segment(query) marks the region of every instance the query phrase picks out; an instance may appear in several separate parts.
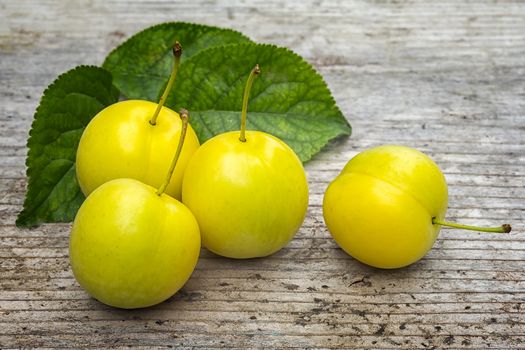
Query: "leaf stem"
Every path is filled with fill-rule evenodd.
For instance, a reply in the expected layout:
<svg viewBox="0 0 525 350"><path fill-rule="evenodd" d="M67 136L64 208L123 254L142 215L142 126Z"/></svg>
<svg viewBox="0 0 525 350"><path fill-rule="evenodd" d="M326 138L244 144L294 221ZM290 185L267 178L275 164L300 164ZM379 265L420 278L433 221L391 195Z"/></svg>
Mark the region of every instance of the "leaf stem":
<svg viewBox="0 0 525 350"><path fill-rule="evenodd" d="M434 217L432 219L432 224L445 226L462 229L467 230L483 232L502 233L507 233L511 232L511 225L507 224L503 224L502 226L489 228L466 225L449 222L440 220Z"/></svg>
<svg viewBox="0 0 525 350"><path fill-rule="evenodd" d="M255 76L260 75L260 69L257 63L251 71L245 86L243 97L242 114L241 120L240 135L239 140L242 142L246 142L245 132L246 130L246 123L247 115L248 101L251 89Z"/></svg>
<svg viewBox="0 0 525 350"><path fill-rule="evenodd" d="M174 46L172 50L174 57L174 61L172 71L169 79L165 89L160 99L156 109L154 113L149 122L152 125L156 125L157 118L168 96L168 95L172 88L177 74L180 66L180 60L182 53L182 48L181 44L177 41Z"/></svg>
<svg viewBox="0 0 525 350"><path fill-rule="evenodd" d="M170 181L176 165L182 150L189 121L189 115L187 110L181 109L179 113L182 123L180 136L178 146L176 152L169 169L165 180L163 184L159 187L157 191L157 195L162 195L167 187Z"/></svg>

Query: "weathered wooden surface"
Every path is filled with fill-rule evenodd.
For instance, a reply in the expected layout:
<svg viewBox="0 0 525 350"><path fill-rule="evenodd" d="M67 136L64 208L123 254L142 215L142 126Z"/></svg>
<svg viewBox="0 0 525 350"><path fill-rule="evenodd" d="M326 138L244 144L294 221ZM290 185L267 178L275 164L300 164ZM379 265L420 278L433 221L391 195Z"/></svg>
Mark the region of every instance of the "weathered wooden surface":
<svg viewBox="0 0 525 350"><path fill-rule="evenodd" d="M274 0L245 1L234 5L231 1L150 1L138 4L131 0L58 1L0 0L0 348L145 346L191 348L525 348L525 242L523 221L525 206L525 2L504 0L446 1L338 1L298 0L285 3ZM166 20L182 20L236 28L258 41L287 46L304 56L321 71L355 131L350 139L336 141L307 165L311 196L309 215L297 236L285 249L271 257L247 262L219 258L204 251L195 274L183 290L167 302L148 310L121 311L108 308L89 298L72 279L67 256L69 225L45 225L33 230L19 230L13 225L25 194L25 144L33 113L43 89L60 73L78 64L99 64L114 46L144 27ZM501 236L444 229L434 249L421 262L399 271L380 271L361 265L338 249L324 226L321 211L322 195L327 185L351 156L366 148L384 143L398 143L419 148L432 156L445 172L450 192L449 218L471 224L495 225L508 221L514 223L514 233Z"/></svg>

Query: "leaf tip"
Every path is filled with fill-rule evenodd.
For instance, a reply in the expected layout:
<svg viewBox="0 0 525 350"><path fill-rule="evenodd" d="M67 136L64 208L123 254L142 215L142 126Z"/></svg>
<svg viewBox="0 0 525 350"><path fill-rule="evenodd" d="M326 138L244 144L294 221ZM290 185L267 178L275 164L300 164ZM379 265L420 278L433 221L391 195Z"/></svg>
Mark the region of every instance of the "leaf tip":
<svg viewBox="0 0 525 350"><path fill-rule="evenodd" d="M24 209L20 211L15 222L16 227L21 228L27 228L36 227L38 224L35 222L30 222L26 213L26 210Z"/></svg>

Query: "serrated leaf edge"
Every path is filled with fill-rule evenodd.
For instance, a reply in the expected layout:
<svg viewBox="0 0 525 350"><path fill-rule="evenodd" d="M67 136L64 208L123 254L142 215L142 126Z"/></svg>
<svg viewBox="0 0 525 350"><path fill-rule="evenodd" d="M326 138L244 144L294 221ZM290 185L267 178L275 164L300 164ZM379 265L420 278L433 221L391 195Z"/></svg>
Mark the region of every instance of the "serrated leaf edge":
<svg viewBox="0 0 525 350"><path fill-rule="evenodd" d="M183 21L174 21L170 22L165 22L161 23L145 28L140 31L135 33L129 37L123 42L116 47L108 53L103 62L101 66L104 68L109 57L115 52L121 48L125 46L129 45L130 41L136 37L142 35L146 32L155 28L171 26L172 25L187 25L202 28L215 29L219 30L238 34L242 37L246 39L250 42L252 42L250 38L244 34L239 31L230 28L226 28L208 25L194 23ZM213 46L216 47L225 46L223 45ZM208 50L205 49L201 51Z"/></svg>
<svg viewBox="0 0 525 350"><path fill-rule="evenodd" d="M41 96L32 121L28 139L26 143L27 150L27 154L25 162L26 167L27 189L26 191L29 191L29 186L32 182L32 175L34 168L29 164L31 157L35 157L34 152L30 146L35 142L33 138L34 127L39 115L41 114L42 103L49 91L55 88L59 81L65 77L72 74L77 71L87 69L102 70L111 75L111 73L104 68L93 65L79 65L60 74L55 78L51 84L46 87ZM16 220L16 225L19 227L31 227L36 225L34 224L28 224L26 217L22 223L21 219L28 215L26 211L26 205L29 198L26 193L22 209L19 213Z"/></svg>
<svg viewBox="0 0 525 350"><path fill-rule="evenodd" d="M38 105L36 109L34 114L33 119L29 133L29 137L26 144L28 151L25 163L26 167L26 176L30 177L29 176L33 168L28 165L29 158L31 155L31 149L29 146L32 144L34 127L37 120L37 116L41 113L41 109L42 103L46 95L50 90L54 89L58 82L66 76L71 74L77 71L85 69L90 69L103 70L110 74L110 72L103 68L98 66L92 65L79 65L63 73L59 74L59 76L55 78L51 84L47 86L43 92Z"/></svg>
<svg viewBox="0 0 525 350"><path fill-rule="evenodd" d="M341 130L339 135L326 140L325 142L321 142L321 145L311 152L308 152L303 159L298 155L302 162L305 163L312 159L313 156L320 152L323 148L327 146L330 141L342 136L350 136L352 132L352 127L340 109L336 102L328 85L321 74L315 69L315 67L304 58L289 48L267 43L258 43L251 41L250 42L226 44L210 47L202 50L188 59L186 62L196 59L202 54L203 54L210 50L214 50L237 46L238 47L244 46L263 47L268 47L273 49L277 49L288 52L293 56L299 59L299 61L305 65L309 71L313 73L313 76L325 85L328 91L329 100L338 112L344 122L344 126L346 130Z"/></svg>

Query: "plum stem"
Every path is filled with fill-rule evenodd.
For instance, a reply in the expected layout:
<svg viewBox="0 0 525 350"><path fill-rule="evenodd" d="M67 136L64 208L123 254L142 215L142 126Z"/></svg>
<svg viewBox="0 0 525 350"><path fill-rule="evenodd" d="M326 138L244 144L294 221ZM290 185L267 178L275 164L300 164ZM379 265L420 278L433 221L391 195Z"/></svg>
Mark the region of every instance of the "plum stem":
<svg viewBox="0 0 525 350"><path fill-rule="evenodd" d="M169 79L165 89L158 103L155 111L149 122L152 126L156 125L157 119L158 116L172 88L177 74L180 66L180 60L182 53L182 48L181 44L177 41L174 46L172 50L174 57L174 61L172 71Z"/></svg>
<svg viewBox="0 0 525 350"><path fill-rule="evenodd" d="M444 221L438 219L434 217L432 219L432 224L436 225L440 225L450 227L467 230L483 232L503 233L507 233L511 232L511 225L507 224L504 224L498 227L493 227L489 228L485 227L480 227L460 224Z"/></svg>
<svg viewBox="0 0 525 350"><path fill-rule="evenodd" d="M247 114L248 102L251 89L255 76L260 75L260 69L257 63L251 71L245 86L243 97L242 113L241 120L240 136L239 139L242 142L246 142L245 132L246 130L246 124Z"/></svg>
<svg viewBox="0 0 525 350"><path fill-rule="evenodd" d="M157 191L157 195L162 195L167 187L170 181L178 160L181 153L185 138L185 137L189 122L189 114L187 110L181 109L179 113L182 123L179 141L176 152L169 169L165 180L163 184L159 187Z"/></svg>

